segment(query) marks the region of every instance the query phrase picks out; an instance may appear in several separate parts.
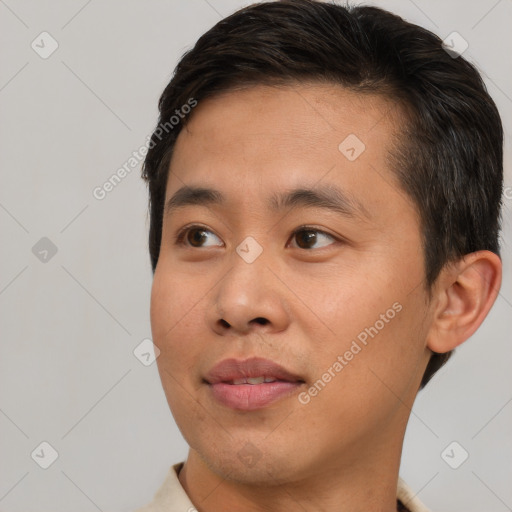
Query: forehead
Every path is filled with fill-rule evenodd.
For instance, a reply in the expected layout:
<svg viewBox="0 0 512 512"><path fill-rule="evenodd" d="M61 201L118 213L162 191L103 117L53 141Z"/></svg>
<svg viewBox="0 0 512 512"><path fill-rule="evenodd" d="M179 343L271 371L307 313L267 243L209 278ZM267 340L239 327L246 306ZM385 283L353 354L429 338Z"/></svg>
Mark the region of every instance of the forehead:
<svg viewBox="0 0 512 512"><path fill-rule="evenodd" d="M264 162L268 155L276 165L280 159L293 160L311 159L320 157L333 159L340 156L340 144L350 136L355 136L365 147L366 156L387 152L392 143L392 138L400 122L400 106L380 95L356 93L336 85L311 83L276 87L259 85L237 90L231 90L199 102L187 123L178 136L173 157L174 162L183 156L189 161L197 162L208 153L208 159L216 157L224 159L238 155Z"/></svg>
<svg viewBox="0 0 512 512"><path fill-rule="evenodd" d="M239 196L251 196L254 190L267 191L318 185L339 185L353 195L371 195L369 190L370 180L375 191L373 200L377 202L386 200L378 188L383 179L389 185L398 190L398 183L388 168L387 156L394 142L400 123L400 106L382 96L357 93L332 84L307 83L277 87L259 85L237 90L231 90L199 102L178 137L171 162L167 191L168 197L182 186L206 184L231 191Z"/></svg>

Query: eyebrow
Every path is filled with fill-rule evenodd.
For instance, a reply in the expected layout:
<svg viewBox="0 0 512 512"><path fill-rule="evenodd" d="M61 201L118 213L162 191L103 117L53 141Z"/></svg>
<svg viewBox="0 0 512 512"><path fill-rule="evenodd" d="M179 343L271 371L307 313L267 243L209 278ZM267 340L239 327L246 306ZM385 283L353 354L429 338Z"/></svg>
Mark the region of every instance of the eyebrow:
<svg viewBox="0 0 512 512"><path fill-rule="evenodd" d="M361 217L372 218L362 203L333 185L320 185L313 188L299 187L283 193L274 193L267 199L267 205L273 214L286 209L293 209L304 207L324 209L345 217ZM182 208L193 205L208 206L216 205L221 206L225 205L227 201L225 196L218 190L211 188L196 186L183 186L175 192L165 205L165 215L169 215Z"/></svg>

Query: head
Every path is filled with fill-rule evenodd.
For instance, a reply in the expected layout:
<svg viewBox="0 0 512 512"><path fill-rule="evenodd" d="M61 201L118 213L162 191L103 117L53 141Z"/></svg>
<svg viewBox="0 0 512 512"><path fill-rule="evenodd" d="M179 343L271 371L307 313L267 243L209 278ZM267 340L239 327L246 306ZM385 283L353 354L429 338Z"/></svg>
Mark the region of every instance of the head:
<svg viewBox="0 0 512 512"><path fill-rule="evenodd" d="M151 317L154 341L160 350L159 369L171 409L188 443L230 472L238 465L219 456L227 443L243 451L245 439L254 447L274 449L274 457L290 461L287 452L300 442L313 447L311 458L329 460L328 447L317 443L314 431L328 415L348 433L339 448L346 454L373 432L405 428L407 413L403 408L449 358L454 348L472 335L491 307L499 287L499 218L502 188L502 128L499 114L476 69L461 57L452 58L436 35L376 7L347 7L309 0L286 1L252 4L216 24L182 58L159 101L160 120L152 136L143 171L150 193L150 254L154 276ZM299 374L302 400L285 401L249 414L212 404L205 377L214 364L226 357L244 358L255 356L273 359ZM318 206L318 194L337 191L338 213ZM189 192L186 206L179 205L185 194L165 205L184 186L217 190ZM289 202L279 202L278 196L299 188ZM367 396L372 419L361 401L361 396ZM262 458L267 471L278 466ZM308 464L294 468L306 476ZM244 250L251 254L250 262L242 257Z"/></svg>

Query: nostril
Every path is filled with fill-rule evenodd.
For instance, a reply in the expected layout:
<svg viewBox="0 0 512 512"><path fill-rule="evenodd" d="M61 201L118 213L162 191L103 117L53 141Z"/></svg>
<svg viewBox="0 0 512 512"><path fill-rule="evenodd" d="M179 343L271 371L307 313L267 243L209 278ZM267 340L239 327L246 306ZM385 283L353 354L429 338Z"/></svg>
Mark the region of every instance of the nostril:
<svg viewBox="0 0 512 512"><path fill-rule="evenodd" d="M250 322L255 322L261 325L265 325L269 323L269 320L265 318L261 317L258 317L254 319ZM222 327L229 328L231 327L231 324L225 320L220 318L219 323Z"/></svg>

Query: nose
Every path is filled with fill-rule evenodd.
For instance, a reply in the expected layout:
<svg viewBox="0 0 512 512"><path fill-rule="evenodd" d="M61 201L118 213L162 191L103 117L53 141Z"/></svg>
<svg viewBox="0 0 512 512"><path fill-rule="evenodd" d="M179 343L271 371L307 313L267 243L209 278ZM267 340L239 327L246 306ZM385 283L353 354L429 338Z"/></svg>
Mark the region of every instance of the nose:
<svg viewBox="0 0 512 512"><path fill-rule="evenodd" d="M265 257L261 256L252 263L248 263L235 253L232 258L233 263L230 269L221 280L215 292L211 297L212 302L209 311L209 322L213 330L218 334L225 335L229 333L239 335L248 334L255 331L261 334L279 332L285 330L289 323L289 313L286 297L286 288L273 270L268 267Z"/></svg>

